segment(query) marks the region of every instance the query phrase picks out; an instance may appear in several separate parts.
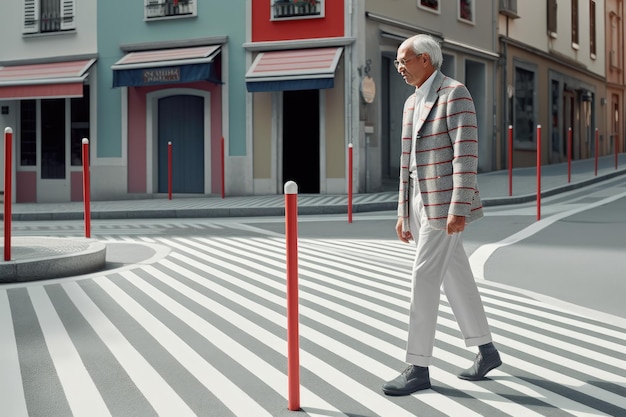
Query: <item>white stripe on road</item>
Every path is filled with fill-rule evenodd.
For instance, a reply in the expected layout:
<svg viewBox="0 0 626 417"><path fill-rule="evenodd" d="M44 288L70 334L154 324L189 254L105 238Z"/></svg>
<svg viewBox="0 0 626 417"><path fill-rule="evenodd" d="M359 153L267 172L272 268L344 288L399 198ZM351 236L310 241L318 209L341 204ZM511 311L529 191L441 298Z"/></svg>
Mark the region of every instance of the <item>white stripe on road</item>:
<svg viewBox="0 0 626 417"><path fill-rule="evenodd" d="M301 365L327 382L332 381L335 386L347 387L353 399L381 416L413 416L415 415L391 402L385 401L377 386L375 391L334 368L305 350L300 350ZM243 306L249 304L249 300L238 294L209 281L191 271L184 271L185 277L194 281L201 285L226 297L230 300ZM261 338L268 335L272 336L268 331L243 318L228 311L222 310L220 314L249 334L264 342ZM478 416L475 412L444 396L437 396L437 400L433 406L438 409L443 409L451 412L451 415ZM200 268L216 278L231 282L237 278L219 270L213 268L182 255L174 253L173 256L196 268ZM286 324L286 318L263 306L255 305L254 311L283 328ZM334 345L326 348L344 357L349 361L354 360L347 352L347 346L334 341ZM259 288L243 282L238 282L241 288L252 291L256 294L264 293ZM164 259L161 264L173 270L181 272L181 267ZM300 324L302 334L312 330ZM275 296L267 292L263 298L270 300ZM285 350L285 342L281 341L281 350ZM279 299L278 303L284 306L284 299ZM214 304L211 308L218 308L220 305ZM319 343L314 338L312 342ZM393 369L387 372L395 372ZM381 368L382 364L376 367Z"/></svg>
<svg viewBox="0 0 626 417"><path fill-rule="evenodd" d="M278 289L282 288L280 284L264 276L258 275L240 267L220 261L216 258L212 261L219 266L227 268L271 286ZM605 399L609 402L613 402L620 403L620 400L613 394L597 388L584 388L583 391L587 391L592 395ZM344 311L343 314L347 314L355 319L361 319L363 322L389 332L389 326L385 326L383 322L378 325L372 322L373 318L364 317L358 313L351 311ZM580 381L570 377L553 372L549 372L551 376L559 376L556 380L560 380L577 387L585 385L585 381ZM329 301L325 303L320 301L310 294L304 292L303 297L323 305L335 311L340 311L342 307ZM251 265L255 270L258 269L268 276L281 274L283 272L263 267L257 264ZM220 258L228 255L221 251L216 243L206 250ZM380 306L373 305L366 301L362 300L359 304L374 311L380 310ZM403 321L403 317L399 313L387 310L386 314ZM510 346L524 350L528 350L529 346L525 345L519 346L519 343L515 343L509 340ZM442 320L442 324L456 330L457 326L454 322ZM196 256L204 257L207 254L187 248L187 252L194 254ZM546 372L540 366L533 367L539 377ZM526 362L518 361L520 369L527 369L528 365ZM537 357L543 357L544 353L535 348L534 352ZM393 332L395 336L402 337L400 329ZM509 330L515 332L519 329L512 325ZM567 365L576 369L572 361L568 361ZM606 373L612 381L615 376L610 373ZM537 336L531 333L530 337L534 340ZM186 263L190 263L191 260L182 258ZM241 264L241 257L238 256L239 264ZM361 340L358 336L354 336L357 340ZM255 287L251 286L250 290L253 291ZM303 313L309 311L303 308ZM200 262L196 267L201 267ZM189 243L195 246L198 246L194 243ZM556 362L562 362L559 358ZM333 323L327 324L332 327ZM181 245L179 248L185 249ZM245 286L249 284L241 283ZM448 308L447 312L452 312ZM305 282L304 285L310 285ZM605 371L599 371L601 374ZM325 293L330 290L326 289ZM452 340L451 343L456 343Z"/></svg>
<svg viewBox="0 0 626 417"><path fill-rule="evenodd" d="M81 358L57 313L44 288L41 286L28 288L28 292L52 360L70 408L74 416L83 416L90 415L106 417L111 415L106 405L83 363Z"/></svg>
<svg viewBox="0 0 626 417"><path fill-rule="evenodd" d="M187 405L140 353L139 354L123 335L85 293L75 281L62 285L66 292L85 319L91 326L144 396L159 416L196 416ZM93 415L89 413L84 415Z"/></svg>
<svg viewBox="0 0 626 417"><path fill-rule="evenodd" d="M10 308L7 292L0 289L0 353L0 368L2 371L2 378L0 378L0 404L2 404L2 412L10 416L19 417L28 415L23 386L18 354L13 323L13 319Z"/></svg>
<svg viewBox="0 0 626 417"><path fill-rule="evenodd" d="M184 367L202 384L210 391L214 393L221 401L237 415L250 415L271 417L271 415L242 390L209 363L181 339L170 329L157 319L136 301L107 278L97 278L93 280L99 285L159 343ZM171 415L181 415L177 413Z"/></svg>
<svg viewBox="0 0 626 417"><path fill-rule="evenodd" d="M284 398L288 390L286 375L270 365L257 355L205 320L148 283L132 272L126 272L122 274L133 284L195 330L210 343L216 346L235 361L244 364L246 368L256 375L263 375L263 382ZM178 292L201 305L207 305L209 300L204 296L188 287L152 266L148 266L144 269L153 277L158 279ZM329 411L338 417L345 415L313 393L303 390L303 394L310 398L309 404L321 409ZM222 316L221 311L223 307L211 302L211 311ZM279 352L284 355L284 348ZM308 414L313 417L318 414Z"/></svg>

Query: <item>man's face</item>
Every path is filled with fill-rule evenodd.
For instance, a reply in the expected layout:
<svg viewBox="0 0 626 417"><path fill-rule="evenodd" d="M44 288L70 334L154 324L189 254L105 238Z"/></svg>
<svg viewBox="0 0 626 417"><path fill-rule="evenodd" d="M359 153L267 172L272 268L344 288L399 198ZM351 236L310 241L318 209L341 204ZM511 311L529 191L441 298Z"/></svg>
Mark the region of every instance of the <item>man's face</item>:
<svg viewBox="0 0 626 417"><path fill-rule="evenodd" d="M396 60L394 63L398 71L407 84L417 87L421 86L428 78L432 74L433 70L432 66L430 65L428 55L420 53L416 55L409 45L401 45L398 50Z"/></svg>

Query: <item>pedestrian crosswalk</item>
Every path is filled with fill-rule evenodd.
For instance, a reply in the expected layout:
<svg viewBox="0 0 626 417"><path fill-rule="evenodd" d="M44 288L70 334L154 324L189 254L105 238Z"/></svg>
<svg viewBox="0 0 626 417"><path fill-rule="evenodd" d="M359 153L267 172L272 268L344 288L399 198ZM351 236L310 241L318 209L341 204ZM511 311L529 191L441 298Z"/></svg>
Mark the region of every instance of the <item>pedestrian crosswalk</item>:
<svg viewBox="0 0 626 417"><path fill-rule="evenodd" d="M60 416L177 416L279 416L298 415L288 411L285 240L280 236L225 237L150 236L148 241L171 248L167 255L152 262L77 279L0 286L0 401L3 416ZM448 302L442 295L433 365L430 372L433 388L405 397L386 397L379 388L383 382L396 376L403 368L410 283L408 273L413 258L410 246L392 240L302 239L298 242L301 390L303 416L614 416L626 415L626 329L621 324L586 316L533 298L521 292L480 280L479 286L495 339L505 364L481 382L459 380L455 373L470 365L475 351L465 348ZM131 234L122 241L143 242ZM116 241L109 237L103 241L114 246Z"/></svg>

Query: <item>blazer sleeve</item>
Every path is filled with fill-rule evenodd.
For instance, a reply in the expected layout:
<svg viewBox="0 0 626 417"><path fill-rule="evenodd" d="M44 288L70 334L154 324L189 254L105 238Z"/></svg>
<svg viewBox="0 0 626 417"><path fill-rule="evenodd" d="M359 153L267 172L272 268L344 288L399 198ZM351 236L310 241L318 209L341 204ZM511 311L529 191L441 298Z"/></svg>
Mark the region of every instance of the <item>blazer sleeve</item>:
<svg viewBox="0 0 626 417"><path fill-rule="evenodd" d="M472 201L476 194L477 186L478 152L478 136L477 121L474 103L468 90L463 84L457 84L450 91L447 103L447 118L448 130L453 149L453 159L452 163L453 177L453 189L449 214L464 216L470 216Z"/></svg>
<svg viewBox="0 0 626 417"><path fill-rule="evenodd" d="M413 94L406 99L403 108L401 144L400 166L399 179L399 190L397 215L403 219L403 231L409 230L409 164L412 141L413 121L414 104L415 100Z"/></svg>

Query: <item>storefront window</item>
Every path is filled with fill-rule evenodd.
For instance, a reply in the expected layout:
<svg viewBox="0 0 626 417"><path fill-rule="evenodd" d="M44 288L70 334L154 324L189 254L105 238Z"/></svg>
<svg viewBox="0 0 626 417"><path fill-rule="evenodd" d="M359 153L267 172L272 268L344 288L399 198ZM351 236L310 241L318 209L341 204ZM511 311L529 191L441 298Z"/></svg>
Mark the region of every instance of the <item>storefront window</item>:
<svg viewBox="0 0 626 417"><path fill-rule="evenodd" d="M41 101L41 179L65 179L66 175L65 152L65 99L46 99Z"/></svg>
<svg viewBox="0 0 626 417"><path fill-rule="evenodd" d="M23 166L36 166L36 100L22 100L20 103L20 113L19 150L20 164Z"/></svg>
<svg viewBox="0 0 626 417"><path fill-rule="evenodd" d="M534 91L536 91L535 84L535 72L520 67L516 67L515 72L515 89L514 112L514 134L516 143L521 145L526 144L535 144L535 114Z"/></svg>

